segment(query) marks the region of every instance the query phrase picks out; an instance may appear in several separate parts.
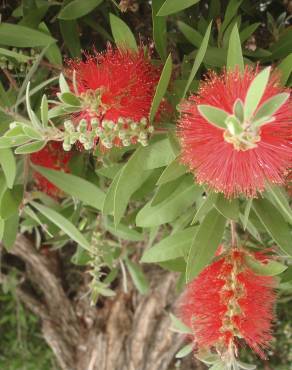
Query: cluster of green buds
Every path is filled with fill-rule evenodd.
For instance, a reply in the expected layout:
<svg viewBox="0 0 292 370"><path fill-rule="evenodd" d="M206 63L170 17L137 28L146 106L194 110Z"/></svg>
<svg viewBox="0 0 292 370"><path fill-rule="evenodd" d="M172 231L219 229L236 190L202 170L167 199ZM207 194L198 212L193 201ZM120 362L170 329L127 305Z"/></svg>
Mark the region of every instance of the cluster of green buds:
<svg viewBox="0 0 292 370"><path fill-rule="evenodd" d="M71 120L66 120L64 123L65 132L64 137L63 147L65 151L70 151L72 146L78 141L84 146L85 150L90 150L94 147L96 139L99 138L101 145L110 150L117 142L125 147L129 146L133 143L139 142L142 146L147 146L149 136L154 130L153 126L149 126L147 119L143 117L139 122L129 119L119 118L117 122L109 120L103 120L101 121L97 118L91 118L88 120L84 118L79 121L79 123L75 126Z"/></svg>
<svg viewBox="0 0 292 370"><path fill-rule="evenodd" d="M96 135L96 130L99 124L99 120L93 117L90 121L90 128L86 119L81 119L78 124L79 125L74 125L71 120L66 120L64 123L64 128L65 132L63 144L63 149L66 151L70 151L72 146L78 141L82 144L85 150L90 150L94 147Z"/></svg>
<svg viewBox="0 0 292 370"><path fill-rule="evenodd" d="M14 71L25 72L32 59L37 57L38 55L35 51L34 49L30 49L29 51L21 49L14 48L10 50L3 49L2 51L3 53L0 57L0 68L2 69L6 69L10 71Z"/></svg>
<svg viewBox="0 0 292 370"><path fill-rule="evenodd" d="M88 272L92 278L92 279L89 285L91 298L91 304L94 305L97 303L98 298L100 295L108 297L116 294L109 287L109 283L102 281L105 275L102 268L108 267L108 264L104 262L104 258L103 253L101 246L104 242L101 232L95 231L92 236L91 243L91 247L92 251L90 254L90 259L88 265L90 268Z"/></svg>
<svg viewBox="0 0 292 370"><path fill-rule="evenodd" d="M113 147L115 142L119 142L122 146L126 147L131 145L131 143L139 142L143 146L147 146L148 144L149 135L154 132L154 127L148 125L148 121L144 116L139 122L129 119L119 118L117 122L109 120L103 120L101 124L96 131L97 134L100 139L103 146L109 149Z"/></svg>

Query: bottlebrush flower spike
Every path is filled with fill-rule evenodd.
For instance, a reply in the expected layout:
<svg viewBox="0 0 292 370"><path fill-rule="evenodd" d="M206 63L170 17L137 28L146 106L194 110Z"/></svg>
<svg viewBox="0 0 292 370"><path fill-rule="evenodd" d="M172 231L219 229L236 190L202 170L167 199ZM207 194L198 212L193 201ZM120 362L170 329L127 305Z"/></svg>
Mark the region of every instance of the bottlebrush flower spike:
<svg viewBox="0 0 292 370"><path fill-rule="evenodd" d="M63 171L68 173L69 169L68 165L70 160L72 157L72 152L64 152L61 142L57 142L51 141L40 151L30 155L30 159L33 164L56 170ZM37 172L33 172L33 177L38 188L42 191L55 198L59 197L63 192L43 176Z"/></svg>
<svg viewBox="0 0 292 370"><path fill-rule="evenodd" d="M259 74L257 69L247 67L242 75L239 70L225 71L220 75L211 72L205 81L201 83L197 96L193 95L181 105L181 115L178 132L182 145L181 161L187 165L194 174L198 182L208 185L213 190L224 193L227 198L235 197L242 194L248 197L254 197L265 189L266 182L277 184L284 184L286 172L292 161L292 103L289 97L289 90L281 88L278 77L274 75L268 80L253 117L241 117L248 91L255 79ZM271 98L283 100L278 109L269 115L267 111L258 109ZM222 127L214 126L203 114L206 105L218 109L211 112L216 120L221 120ZM261 113L261 120L253 121Z"/></svg>
<svg viewBox="0 0 292 370"><path fill-rule="evenodd" d="M154 129L149 123L148 118L155 90L160 77L161 68L153 65L149 56L142 47L138 51L123 49L108 48L104 53L96 53L92 56L85 54L85 61L70 61L69 65L72 76L75 70L76 82L76 91L82 103L82 109L75 119L77 121L87 122L87 130L96 130L96 137L104 147L109 148L122 145L126 146L137 142L146 145L148 136Z"/></svg>
<svg viewBox="0 0 292 370"><path fill-rule="evenodd" d="M239 342L243 339L260 357L265 358L264 350L268 348L272 338L271 329L275 299L274 289L276 285L276 281L273 277L256 275L248 266L245 260L245 256L251 257L262 263L268 262L267 257L261 253L252 253L239 248L234 248L207 267L188 285L181 299L179 307L179 313L184 323L192 329L194 342L199 351L211 350L216 351L226 363L230 366L236 355Z"/></svg>

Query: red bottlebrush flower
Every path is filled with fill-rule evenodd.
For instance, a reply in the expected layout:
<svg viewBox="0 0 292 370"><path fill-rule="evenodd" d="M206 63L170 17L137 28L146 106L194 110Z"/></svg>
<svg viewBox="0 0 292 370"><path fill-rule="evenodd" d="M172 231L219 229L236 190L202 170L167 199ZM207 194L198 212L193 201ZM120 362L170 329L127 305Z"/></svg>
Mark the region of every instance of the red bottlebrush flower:
<svg viewBox="0 0 292 370"><path fill-rule="evenodd" d="M138 141L142 143L147 139L147 133L153 130L149 125L148 118L155 90L160 77L161 68L153 65L151 62L150 55L145 53L145 49L141 48L137 51L124 49L115 49L110 47L103 53L96 53L93 56L85 55L85 61L69 61L72 76L74 70L76 74L76 83L77 95L81 98L82 104L82 111L75 117L75 121L86 120L87 124L87 129L91 130L93 125L95 130L98 125L96 133L105 147L109 148L113 146L118 146L122 144L129 145Z"/></svg>
<svg viewBox="0 0 292 370"><path fill-rule="evenodd" d="M30 155L30 159L33 164L56 170L63 171L68 173L69 169L68 164L72 156L72 152L64 152L61 142L56 142L52 141L47 144L41 151L34 153ZM42 191L53 197L59 197L63 192L43 176L37 172L34 172L33 177L36 183L38 188Z"/></svg>
<svg viewBox="0 0 292 370"><path fill-rule="evenodd" d="M228 355L236 354L239 340L243 340L258 354L264 359L264 352L272 338L271 329L275 299L274 289L276 285L276 281L273 277L256 275L246 264L245 257L247 255L263 263L269 259L261 254L252 254L242 249L233 249L204 269L187 287L181 299L179 307L179 313L184 323L192 329L195 343L199 350L216 350L228 362Z"/></svg>
<svg viewBox="0 0 292 370"><path fill-rule="evenodd" d="M234 104L239 98L244 103L249 88L254 78L258 75L258 71L247 67L242 75L238 70L224 72L220 75L211 72L205 81L201 83L197 96L193 95L185 102L181 106L182 115L179 124L178 136L181 140L182 149L181 158L182 162L187 165L194 174L198 182L208 185L210 189L224 193L226 197L235 197L242 194L248 197L254 197L265 189L266 182L277 184L284 184L286 172L292 161L292 103L290 98L273 114L274 120L257 128L253 128L253 132L249 136L251 125L249 121L243 123L245 140L247 136L246 145L239 145L230 134L226 136L227 131L214 126L201 115L198 109L198 105L207 105L219 108L232 115ZM278 77L273 74L267 85L258 107L277 94L288 91L280 87Z"/></svg>

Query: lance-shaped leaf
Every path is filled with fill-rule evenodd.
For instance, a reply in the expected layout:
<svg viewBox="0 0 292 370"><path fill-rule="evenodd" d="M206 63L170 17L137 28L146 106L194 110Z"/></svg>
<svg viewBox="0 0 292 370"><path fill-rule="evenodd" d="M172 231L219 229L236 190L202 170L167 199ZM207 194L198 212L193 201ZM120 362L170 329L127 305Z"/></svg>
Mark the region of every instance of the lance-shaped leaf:
<svg viewBox="0 0 292 370"><path fill-rule="evenodd" d="M225 111L219 108L214 107L209 105L198 105L198 110L201 116L206 119L209 123L218 128L222 129L226 129L227 127L226 123L225 122L229 114Z"/></svg>
<svg viewBox="0 0 292 370"><path fill-rule="evenodd" d="M269 99L259 107L259 108L255 115L254 120L256 121L264 117L269 117L271 116L279 110L286 102L289 98L290 94L288 93L281 93L274 96Z"/></svg>
<svg viewBox="0 0 292 370"><path fill-rule="evenodd" d="M267 86L270 75L271 67L267 67L258 74L254 79L250 85L248 90L247 93L244 104L244 115L246 120L248 120L252 117L260 102Z"/></svg>
<svg viewBox="0 0 292 370"><path fill-rule="evenodd" d="M280 274L286 270L287 266L273 260L271 260L266 263L261 262L249 256L245 256L245 261L246 263L252 270L254 272L258 275L267 276L275 276Z"/></svg>
<svg viewBox="0 0 292 370"><path fill-rule="evenodd" d="M242 54L241 41L239 35L237 24L235 23L230 35L228 50L227 57L227 69L233 69L239 68L240 72L244 72L244 63Z"/></svg>
<svg viewBox="0 0 292 370"><path fill-rule="evenodd" d="M218 212L214 207L205 217L200 225L192 244L189 254L187 264L186 275L187 281L191 280L200 273L205 266L210 262L216 251L221 241L224 232L226 221L225 217Z"/></svg>

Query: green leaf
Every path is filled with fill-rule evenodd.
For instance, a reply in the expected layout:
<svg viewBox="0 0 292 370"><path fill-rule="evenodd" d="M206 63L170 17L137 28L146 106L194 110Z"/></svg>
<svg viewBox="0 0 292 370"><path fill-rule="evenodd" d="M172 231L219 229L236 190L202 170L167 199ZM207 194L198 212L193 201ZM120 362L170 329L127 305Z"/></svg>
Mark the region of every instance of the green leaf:
<svg viewBox="0 0 292 370"><path fill-rule="evenodd" d="M244 212L244 216L242 220L243 228L245 230L246 230L248 222L249 217L252 204L252 199L249 199L246 204L246 206Z"/></svg>
<svg viewBox="0 0 292 370"><path fill-rule="evenodd" d="M190 343L186 345L178 352L177 352L175 356L177 358L182 358L188 355L193 351L194 345L193 343Z"/></svg>
<svg viewBox="0 0 292 370"><path fill-rule="evenodd" d="M0 149L0 163L4 173L6 180L7 185L10 190L13 186L16 174L16 163L15 158L11 150L7 148L8 149Z"/></svg>
<svg viewBox="0 0 292 370"><path fill-rule="evenodd" d="M268 68L263 69L254 79L250 85L247 92L244 104L244 115L246 120L248 120L252 117L260 102L264 93L269 80L270 73L271 67L266 67Z"/></svg>
<svg viewBox="0 0 292 370"><path fill-rule="evenodd" d="M115 225L118 225L127 207L129 201L131 197L139 188L149 176L148 170L165 166L174 159L175 156L173 152L168 139L163 139L145 147L139 147L124 166L117 180L116 188L112 188L111 197L108 198L108 206L110 206L113 200L114 208L114 215Z"/></svg>
<svg viewBox="0 0 292 370"><path fill-rule="evenodd" d="M249 38L257 29L261 24L262 23L256 23L252 24L243 29L240 33L240 38L241 44L242 44L249 39Z"/></svg>
<svg viewBox="0 0 292 370"><path fill-rule="evenodd" d="M82 17L87 14L89 13L102 3L103 0L75 0L71 2L70 2L62 8L58 16L59 19L68 20L73 20Z"/></svg>
<svg viewBox="0 0 292 370"><path fill-rule="evenodd" d="M79 107L81 106L81 102L79 98L74 95L73 93L69 92L64 92L58 95L58 96L60 100L66 104L74 106Z"/></svg>
<svg viewBox="0 0 292 370"><path fill-rule="evenodd" d="M81 53L81 47L79 35L79 29L78 24L76 20L59 20L60 28L61 33L66 46L69 50L72 57L80 57Z"/></svg>
<svg viewBox="0 0 292 370"><path fill-rule="evenodd" d="M178 21L177 24L179 29L183 34L188 41L197 48L201 48L200 47L203 41L203 36L196 30L184 22L180 21Z"/></svg>
<svg viewBox="0 0 292 370"><path fill-rule="evenodd" d="M141 294L147 294L149 290L149 284L144 274L139 265L133 262L127 258L125 261L127 267L135 286Z"/></svg>
<svg viewBox="0 0 292 370"><path fill-rule="evenodd" d="M41 126L41 124L38 118L34 112L31 107L30 100L30 92L29 94L30 88L30 82L28 82L26 89L26 95L25 93L26 101L26 107L28 115L30 119L32 125L37 129L39 129Z"/></svg>
<svg viewBox="0 0 292 370"><path fill-rule="evenodd" d="M23 54L18 53L13 51L2 48L0 48L0 55L2 55L7 57L12 58L16 60L21 63L26 63L32 59L32 57L29 57Z"/></svg>
<svg viewBox="0 0 292 370"><path fill-rule="evenodd" d="M213 207L213 206L215 203L219 194L218 193L210 192L207 197L202 203L200 207L198 209L191 223L192 225L201 220Z"/></svg>
<svg viewBox="0 0 292 370"><path fill-rule="evenodd" d="M189 7L199 2L201 0L182 0L178 1L170 0L165 0L165 1L159 10L157 14L159 16L165 16L176 13Z"/></svg>
<svg viewBox="0 0 292 370"><path fill-rule="evenodd" d="M209 123L218 128L222 129L226 129L227 127L225 122L229 114L223 110L209 105L198 105L198 110L201 116L206 119Z"/></svg>
<svg viewBox="0 0 292 370"><path fill-rule="evenodd" d="M286 253L292 257L291 233L288 225L282 215L276 207L274 207L272 203L265 199L253 199L253 208L256 214L268 232L280 248Z"/></svg>
<svg viewBox="0 0 292 370"><path fill-rule="evenodd" d="M222 193L218 194L217 198L214 204L216 209L227 219L236 220L239 218L239 203L238 199L231 199L233 200L226 199Z"/></svg>
<svg viewBox="0 0 292 370"><path fill-rule="evenodd" d="M273 260L271 260L265 263L263 263L249 256L245 256L244 258L246 263L248 267L250 267L255 274L265 276L275 276L280 274L286 270L287 266Z"/></svg>
<svg viewBox="0 0 292 370"><path fill-rule="evenodd" d="M183 94L183 98L184 98L195 77L197 72L198 72L199 68L205 57L210 37L212 25L212 21L210 23L205 34L196 56L192 69L190 74Z"/></svg>
<svg viewBox="0 0 292 370"><path fill-rule="evenodd" d="M286 103L286 102L289 98L290 94L288 93L281 93L272 97L266 101L260 106L255 115L254 120L255 121L256 121L264 117L270 117L280 109L282 105Z"/></svg>
<svg viewBox="0 0 292 370"><path fill-rule="evenodd" d="M287 81L288 81L292 71L292 53L290 53L277 67L281 74L281 82L283 86L286 85Z"/></svg>
<svg viewBox="0 0 292 370"><path fill-rule="evenodd" d="M80 232L67 218L63 216L59 213L54 210L34 201L31 201L30 204L35 208L44 216L58 227L73 240L85 249L89 251L90 252L91 251L91 247L89 243Z"/></svg>
<svg viewBox="0 0 292 370"><path fill-rule="evenodd" d="M275 202L280 208L283 213L286 217L288 221L292 224L292 211L289 202L285 196L285 195L281 188L275 185L271 185L270 183L267 183L266 186L268 194L270 194L272 198Z"/></svg>
<svg viewBox="0 0 292 370"><path fill-rule="evenodd" d="M130 228L130 225L120 224L116 227L114 227L114 224L108 220L106 220L104 224L105 229L115 236L122 239L132 241L140 241L145 239L144 235L134 229Z"/></svg>
<svg viewBox="0 0 292 370"><path fill-rule="evenodd" d="M99 210L101 210L103 206L105 195L97 186L79 177L66 173L38 166L33 166L34 169L63 191L68 194L78 199L88 205Z"/></svg>
<svg viewBox="0 0 292 370"><path fill-rule="evenodd" d="M186 178L186 180L182 181L178 186L176 190L166 199L153 207L149 201L138 213L136 219L136 225L142 227L150 227L159 225L171 222L181 215L183 211L189 207L195 200L196 195L202 191L200 187L195 185L192 178Z"/></svg>
<svg viewBox="0 0 292 370"><path fill-rule="evenodd" d="M220 243L225 229L226 220L214 207L205 217L200 225L198 230L192 243L187 262L186 277L188 282L199 274L206 265L210 262L216 251Z"/></svg>
<svg viewBox="0 0 292 370"><path fill-rule="evenodd" d="M0 241L2 241L4 233L5 221L2 219L0 219Z"/></svg>
<svg viewBox="0 0 292 370"><path fill-rule="evenodd" d="M27 125L23 125L23 132L29 137L36 140L44 140L44 138L40 132L40 130L37 130L33 128L32 127Z"/></svg>
<svg viewBox="0 0 292 370"><path fill-rule="evenodd" d="M171 331L183 334L193 334L192 329L184 324L182 321L172 314L170 314L171 323L171 327L170 329Z"/></svg>
<svg viewBox="0 0 292 370"><path fill-rule="evenodd" d="M167 34L166 17L159 17L158 18L157 13L164 1L165 0L152 0L152 12L153 34L153 38L155 45L157 51L163 61L165 61L167 56L166 52L167 42Z"/></svg>
<svg viewBox="0 0 292 370"><path fill-rule="evenodd" d="M238 29L236 22L230 34L229 43L227 57L227 69L229 69L233 70L237 68L239 68L240 72L243 73L244 71L244 63L242 53L241 43L238 30Z"/></svg>
<svg viewBox="0 0 292 370"><path fill-rule="evenodd" d="M167 88L169 84L172 72L172 60L171 55L170 53L166 61L159 80L152 103L149 117L151 122L154 120L155 115L158 110L160 104L167 90Z"/></svg>
<svg viewBox="0 0 292 370"><path fill-rule="evenodd" d="M59 78L59 84L60 90L62 94L68 93L72 92L70 90L70 88L63 74L64 73L60 73Z"/></svg>
<svg viewBox="0 0 292 370"><path fill-rule="evenodd" d="M41 120L44 128L46 128L48 125L48 103L46 95L43 95L41 103Z"/></svg>
<svg viewBox="0 0 292 370"><path fill-rule="evenodd" d="M18 214L14 214L14 215L7 219L4 224L4 229L2 241L5 247L8 251L12 248L15 242L17 236L19 220L19 216Z"/></svg>
<svg viewBox="0 0 292 370"><path fill-rule="evenodd" d="M230 24L233 19L236 15L237 11L243 0L230 0L228 3L224 17L224 20L220 28L218 37L219 39L220 42L226 29Z"/></svg>
<svg viewBox="0 0 292 370"><path fill-rule="evenodd" d="M132 32L126 23L118 17L111 13L110 14L110 23L113 36L114 39L117 45L123 48L130 48L134 50L137 50L137 44L134 36Z"/></svg>
<svg viewBox="0 0 292 370"><path fill-rule="evenodd" d="M167 183L176 179L180 177L186 173L186 171L187 171L185 166L179 163L178 159L176 159L168 165L159 178L157 182L157 185L161 185Z"/></svg>
<svg viewBox="0 0 292 370"><path fill-rule="evenodd" d="M241 122L243 122L244 118L244 107L243 102L239 99L237 99L234 104L233 108L233 112L236 118Z"/></svg>
<svg viewBox="0 0 292 370"><path fill-rule="evenodd" d="M15 154L29 154L34 153L39 151L45 147L47 143L46 141L35 141L18 147L15 151Z"/></svg>
<svg viewBox="0 0 292 370"><path fill-rule="evenodd" d="M163 239L152 247L145 251L142 257L141 262L146 263L154 263L166 261L178 258L179 257L186 257L191 246L192 241L197 231L198 227L191 227L181 231L180 231Z"/></svg>
<svg viewBox="0 0 292 370"><path fill-rule="evenodd" d="M0 25L0 35L1 45L13 46L22 48L23 47L31 47L46 46L55 42L57 40L39 31L26 27L10 23L6 23L2 22Z"/></svg>
<svg viewBox="0 0 292 370"><path fill-rule="evenodd" d="M18 210L23 198L23 186L21 185L17 185L10 189L6 189L2 196L0 207L0 218L5 219L7 219L14 215L18 213Z"/></svg>

